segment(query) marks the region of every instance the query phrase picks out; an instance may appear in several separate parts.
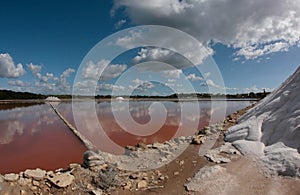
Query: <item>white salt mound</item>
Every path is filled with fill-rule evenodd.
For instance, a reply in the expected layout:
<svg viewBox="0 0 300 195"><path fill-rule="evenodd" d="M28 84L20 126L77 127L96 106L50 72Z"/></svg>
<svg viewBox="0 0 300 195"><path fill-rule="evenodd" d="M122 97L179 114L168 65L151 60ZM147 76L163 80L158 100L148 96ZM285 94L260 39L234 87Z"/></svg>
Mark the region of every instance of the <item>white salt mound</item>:
<svg viewBox="0 0 300 195"><path fill-rule="evenodd" d="M44 100L47 101L60 101L60 99L56 97L52 96L48 97Z"/></svg>
<svg viewBox="0 0 300 195"><path fill-rule="evenodd" d="M229 129L225 136L225 140L230 142L244 154L249 154L256 155L266 166L271 174L296 177L300 178L300 95L300 68L299 66L295 73L286 80L281 86L260 102L255 107L250 110L238 120L239 124L230 128Z"/></svg>

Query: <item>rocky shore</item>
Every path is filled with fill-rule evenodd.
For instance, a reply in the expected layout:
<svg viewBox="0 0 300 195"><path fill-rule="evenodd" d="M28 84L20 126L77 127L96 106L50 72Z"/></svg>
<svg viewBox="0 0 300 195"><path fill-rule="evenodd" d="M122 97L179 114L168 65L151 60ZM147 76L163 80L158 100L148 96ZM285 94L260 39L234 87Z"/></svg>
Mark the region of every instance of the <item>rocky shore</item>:
<svg viewBox="0 0 300 195"><path fill-rule="evenodd" d="M219 123L206 127L193 136L175 138L169 141L162 143L155 143L147 145L141 143L134 147L130 146L126 147L126 155L117 156L98 151L93 151L89 150L85 152L82 164L70 164L67 169L60 169L53 171L48 171L37 169L32 170L28 169L23 172L0 175L0 194L113 194L142 194L146 193L153 194L206 194L207 192L216 193L231 193L240 192L240 190L236 191L243 180L239 178L239 174L234 174L235 164L242 164L253 170L254 165L251 160L247 160L229 143L223 141L224 132L231 126L236 124L238 118L253 106L250 106L231 115ZM283 181L281 187L288 186L292 184L299 184L299 181ZM252 193L259 192L264 193L266 189L264 185L253 190ZM243 186L247 191L249 186L258 184L255 182ZM268 183L257 171L258 179ZM297 188L288 188L292 194L298 190ZM277 180L277 184L281 182Z"/></svg>

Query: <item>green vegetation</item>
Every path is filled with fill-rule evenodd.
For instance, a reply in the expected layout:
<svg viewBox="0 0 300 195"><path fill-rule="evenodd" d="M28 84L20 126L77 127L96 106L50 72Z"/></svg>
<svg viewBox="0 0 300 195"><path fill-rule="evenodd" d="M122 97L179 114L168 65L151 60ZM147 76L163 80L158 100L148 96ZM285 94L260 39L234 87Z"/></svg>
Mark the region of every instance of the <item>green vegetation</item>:
<svg viewBox="0 0 300 195"><path fill-rule="evenodd" d="M0 100L16 100L33 99L45 99L46 97L46 96L41 94L37 94L26 92L16 92L9 90L0 90Z"/></svg>

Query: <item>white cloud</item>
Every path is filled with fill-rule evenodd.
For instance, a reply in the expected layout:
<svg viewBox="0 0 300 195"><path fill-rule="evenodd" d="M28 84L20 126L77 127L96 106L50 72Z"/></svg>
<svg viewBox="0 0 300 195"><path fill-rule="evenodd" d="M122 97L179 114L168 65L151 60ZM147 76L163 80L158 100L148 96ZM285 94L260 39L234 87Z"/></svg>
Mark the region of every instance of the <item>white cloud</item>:
<svg viewBox="0 0 300 195"><path fill-rule="evenodd" d="M181 69L178 69L174 70L162 71L163 76L166 78L174 78L179 79L181 74L183 73Z"/></svg>
<svg viewBox="0 0 300 195"><path fill-rule="evenodd" d="M36 75L36 74L41 72L42 68L42 66L40 65L35 65L31 63L26 65L28 66L27 67L30 72L34 75Z"/></svg>
<svg viewBox="0 0 300 195"><path fill-rule="evenodd" d="M126 22L126 19L122 19L120 20L115 24L115 28L118 29L122 27L122 24L123 26Z"/></svg>
<svg viewBox="0 0 300 195"><path fill-rule="evenodd" d="M193 64L182 56L172 51L167 49L159 48L148 47L146 48L141 48L137 56L135 56L132 60L134 64L151 61L162 62L176 68L184 68L193 66ZM152 65L154 66L148 67L143 67L143 69L151 71L159 71L167 69L171 69L164 66L163 66L158 63L154 64Z"/></svg>
<svg viewBox="0 0 300 195"><path fill-rule="evenodd" d="M176 82L176 79L168 79L167 81L168 83L172 83Z"/></svg>
<svg viewBox="0 0 300 195"><path fill-rule="evenodd" d="M253 85L253 86L242 89L243 94L244 93L248 93L253 92L255 93L262 92L265 90L266 92L270 92L274 90L275 89L269 88L262 88L258 87L255 85Z"/></svg>
<svg viewBox="0 0 300 195"><path fill-rule="evenodd" d="M219 85L215 83L214 82L213 80L209 79L207 81L206 79L206 84L209 86L221 89L223 88Z"/></svg>
<svg viewBox="0 0 300 195"><path fill-rule="evenodd" d="M12 86L23 87L29 87L30 85L30 83L28 82L24 82L20 80L9 80L7 83Z"/></svg>
<svg viewBox="0 0 300 195"><path fill-rule="evenodd" d="M121 91L119 90L124 91L126 88L123 86L118 85L103 83L105 84L99 84L97 87L97 88L100 92L104 90L107 91L107 90L110 91L110 90Z"/></svg>
<svg viewBox="0 0 300 195"><path fill-rule="evenodd" d="M206 72L204 75L205 78L208 78L211 74L211 72Z"/></svg>
<svg viewBox="0 0 300 195"><path fill-rule="evenodd" d="M155 47L142 48L138 54L134 59L133 62L137 63L144 62L148 60L160 61L174 66L178 68L181 68L193 66L193 62L196 65L201 64L209 55L213 54L213 50L206 45L201 43L190 37L184 35L178 31L173 30L168 28L153 28L155 29L147 28L138 29L129 31L128 34L117 38L115 44L126 49L130 49L143 46L144 45L155 45Z"/></svg>
<svg viewBox="0 0 300 195"><path fill-rule="evenodd" d="M15 64L12 58L8 53L3 53L5 54L0 54L0 77L5 78L16 78L21 76L25 74L26 71L24 70L22 65L21 63L17 64Z"/></svg>
<svg viewBox="0 0 300 195"><path fill-rule="evenodd" d="M57 86L58 86L59 90L63 92L69 92L71 88L71 86L68 82L67 80L70 76L71 74L75 72L75 70L71 68L66 69L61 75L60 75Z"/></svg>
<svg viewBox="0 0 300 195"><path fill-rule="evenodd" d="M194 74L190 74L187 76L185 78L192 81L197 81L204 80L204 78L199 76L197 76L193 73Z"/></svg>
<svg viewBox="0 0 300 195"><path fill-rule="evenodd" d="M300 5L299 1L287 0L274 0L254 1L242 0L238 1L226 0L219 1L197 0L155 0L151 1L129 0L115 0L112 13L121 10L130 18L133 23L138 24L164 25L180 29L194 36L205 45L212 41L232 46L238 50L236 55L244 57L247 59L253 59L274 52L285 51L290 47L299 43L300 37ZM140 38L136 33L134 39ZM123 43L130 41L123 39Z"/></svg>
<svg viewBox="0 0 300 195"><path fill-rule="evenodd" d="M154 88L155 86L152 82L146 81L141 80L137 78L137 79L132 80L132 82L136 85L134 86L130 85L129 88L129 89L133 90L146 91L149 89Z"/></svg>
<svg viewBox="0 0 300 195"><path fill-rule="evenodd" d="M84 79L92 79L97 80L99 79L103 81L110 80L110 79L118 77L127 67L126 65L122 64L123 65L117 64L108 65L109 63L109 61L104 59L95 64L94 62L90 61L87 64L84 69L82 74Z"/></svg>

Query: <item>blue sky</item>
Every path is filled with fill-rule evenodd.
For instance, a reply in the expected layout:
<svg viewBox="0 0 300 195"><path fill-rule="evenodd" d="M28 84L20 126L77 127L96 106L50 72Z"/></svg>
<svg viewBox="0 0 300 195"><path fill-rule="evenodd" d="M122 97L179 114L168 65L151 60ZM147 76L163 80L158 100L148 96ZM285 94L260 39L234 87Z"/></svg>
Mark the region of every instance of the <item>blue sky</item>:
<svg viewBox="0 0 300 195"><path fill-rule="evenodd" d="M150 1L124 0L107 1L103 0L79 1L39 1L35 0L21 1L1 1L0 12L1 21L0 42L0 88L21 91L50 94L71 94L75 77L80 80L76 84L84 89L95 84L95 94L107 94L114 90L116 94L126 94L133 90L137 93L158 95L174 92L185 93L194 92L215 92L240 93L252 91L258 92L264 89L271 90L277 87L290 75L296 70L300 63L300 9L298 3L284 2L279 0L271 1L255 1L250 5L246 0L234 5L230 0L219 2L201 2L193 0L158 0ZM125 52L111 61L101 53L102 58L95 61L89 57L90 50L102 40L111 35L125 29L122 35L128 39L116 45L127 49L129 44L139 46L139 40L126 29L130 27L136 27L141 25L161 25L178 29L197 39L201 45L209 54L200 59L198 50L188 45L182 51L193 59L195 63L190 64L181 56L167 49L140 46ZM146 63L140 70L138 64L146 61L154 61L167 63L173 67L166 68L158 63ZM173 44L179 47L184 45L184 41L173 39ZM212 66L217 67L221 74L216 76L213 72ZM164 40L163 34L150 39ZM141 40L147 40L146 34L142 34ZM102 72L103 67L107 68ZM91 93L86 91L82 93Z"/></svg>

